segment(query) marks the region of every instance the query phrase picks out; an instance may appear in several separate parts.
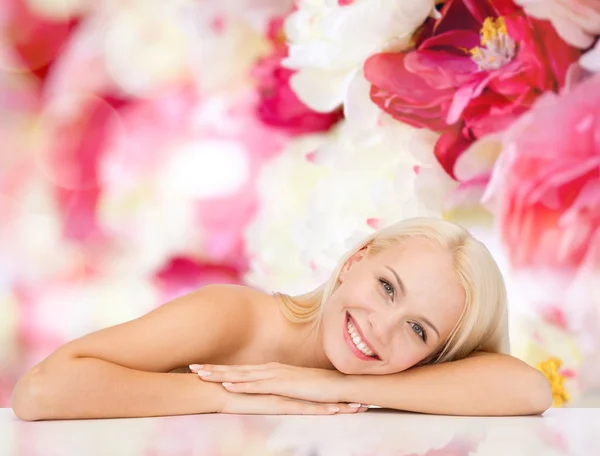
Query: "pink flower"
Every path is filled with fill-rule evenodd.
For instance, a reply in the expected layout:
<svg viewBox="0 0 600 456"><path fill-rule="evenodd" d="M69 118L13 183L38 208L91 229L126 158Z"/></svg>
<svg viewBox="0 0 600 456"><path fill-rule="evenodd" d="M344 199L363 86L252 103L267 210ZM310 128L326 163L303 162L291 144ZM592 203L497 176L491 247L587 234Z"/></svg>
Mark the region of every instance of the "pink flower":
<svg viewBox="0 0 600 456"><path fill-rule="evenodd" d="M372 83L371 98L382 109L397 119L418 127L426 127L443 133L436 145L435 154L447 173L454 177L454 165L456 160L471 143L485 135L506 129L519 115L528 110L537 97L545 91L558 91L564 84L567 67L578 58L580 52L564 43L548 23L530 18L510 0L449 0L441 11L441 18L427 23L417 38L417 48L408 52L376 54L367 61L364 68L366 78Z"/></svg>
<svg viewBox="0 0 600 456"><path fill-rule="evenodd" d="M119 121L119 110L128 102L110 97L104 99L87 96L73 96L69 101L71 107L78 112L69 117L62 118L51 111L56 107L48 106L48 129L53 138L43 146L41 153L45 170L55 187L55 197L63 219L65 237L78 242L91 242L100 240L104 235L96 220L96 209L101 190L101 185L98 178L98 169L110 138L117 128Z"/></svg>
<svg viewBox="0 0 600 456"><path fill-rule="evenodd" d="M50 67L60 54L62 47L69 38L72 30L77 24L77 20L55 20L43 17L37 14L28 6L26 1L20 0L4 0L0 6L0 30L2 30L2 39L6 42L0 42L0 52L5 46L9 49L10 54L14 54L18 57L19 61L15 68L9 68L19 72L26 70L43 80Z"/></svg>
<svg viewBox="0 0 600 456"><path fill-rule="evenodd" d="M154 280L160 291L160 298L161 302L166 302L188 293L203 286L215 283L220 283L237 284L241 283L241 271L227 265L198 262L190 258L184 257L174 257L169 260L160 271L155 274Z"/></svg>
<svg viewBox="0 0 600 456"><path fill-rule="evenodd" d="M522 6L527 14L536 18L550 21L560 36L568 43L579 48L588 48L593 44L597 36L600 35L600 1L596 0L516 0L517 3Z"/></svg>
<svg viewBox="0 0 600 456"><path fill-rule="evenodd" d="M271 55L260 60L254 70L254 75L258 80L258 85L261 99L258 109L258 115L265 124L286 130L292 134L301 134L326 131L343 117L341 109L328 113L319 113L312 110L299 100L290 85L290 78L296 72L281 65L282 60L289 54L283 33L283 18L277 18L270 23L269 37L273 45L273 51Z"/></svg>
<svg viewBox="0 0 600 456"><path fill-rule="evenodd" d="M550 93L541 98L528 113L521 117L505 135L503 152L496 164L486 196L495 200L499 225L512 262L517 267L546 267L568 271L584 263L600 267L600 74L577 85L572 92L560 96Z"/></svg>

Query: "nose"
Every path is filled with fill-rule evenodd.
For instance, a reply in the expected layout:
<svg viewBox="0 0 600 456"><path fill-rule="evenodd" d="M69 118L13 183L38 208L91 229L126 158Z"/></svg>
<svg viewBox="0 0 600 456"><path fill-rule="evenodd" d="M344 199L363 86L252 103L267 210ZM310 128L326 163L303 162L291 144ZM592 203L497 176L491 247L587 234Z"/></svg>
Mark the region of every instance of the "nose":
<svg viewBox="0 0 600 456"><path fill-rule="evenodd" d="M367 320L371 328L373 334L383 346L390 343L394 333L397 329L403 318L403 313L396 310L395 312L390 310L388 311L379 310L371 312L368 316Z"/></svg>

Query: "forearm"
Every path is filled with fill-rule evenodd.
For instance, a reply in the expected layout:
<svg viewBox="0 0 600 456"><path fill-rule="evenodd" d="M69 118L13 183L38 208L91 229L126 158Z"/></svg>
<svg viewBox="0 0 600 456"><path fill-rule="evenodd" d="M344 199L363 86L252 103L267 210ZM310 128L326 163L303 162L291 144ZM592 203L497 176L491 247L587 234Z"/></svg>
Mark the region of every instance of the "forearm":
<svg viewBox="0 0 600 456"><path fill-rule="evenodd" d="M35 369L18 383L13 394L13 408L18 417L27 420L104 418L164 416L217 412L220 408L225 394L221 386L200 381L195 374L160 373L137 371L95 358L80 358L74 359L53 360L53 364Z"/></svg>
<svg viewBox="0 0 600 456"><path fill-rule="evenodd" d="M367 375L348 376L343 389L343 401L363 403L401 410L434 414L488 416L517 415L526 415L543 413L551 404L551 392L549 384L542 374L519 360L503 355L492 355L475 357L453 362L414 368L398 374L377 376Z"/></svg>

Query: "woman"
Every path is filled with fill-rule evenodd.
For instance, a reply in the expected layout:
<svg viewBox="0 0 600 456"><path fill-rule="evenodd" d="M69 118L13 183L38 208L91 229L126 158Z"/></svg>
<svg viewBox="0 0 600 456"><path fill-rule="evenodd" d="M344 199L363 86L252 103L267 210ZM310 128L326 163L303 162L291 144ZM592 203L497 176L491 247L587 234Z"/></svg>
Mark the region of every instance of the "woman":
<svg viewBox="0 0 600 456"><path fill-rule="evenodd" d="M374 233L344 255L328 282L309 294L293 297L277 293L270 295L243 286L211 285L176 299L135 320L100 330L65 344L32 369L18 382L13 395L13 409L23 420L161 416L217 412L263 414L331 414L364 412L369 404L394 409L437 414L474 415L514 415L543 413L551 404L551 390L544 375L509 354L506 296L502 275L487 249L464 229L443 219L417 218L399 222ZM189 364L192 372L182 375L173 371Z"/></svg>

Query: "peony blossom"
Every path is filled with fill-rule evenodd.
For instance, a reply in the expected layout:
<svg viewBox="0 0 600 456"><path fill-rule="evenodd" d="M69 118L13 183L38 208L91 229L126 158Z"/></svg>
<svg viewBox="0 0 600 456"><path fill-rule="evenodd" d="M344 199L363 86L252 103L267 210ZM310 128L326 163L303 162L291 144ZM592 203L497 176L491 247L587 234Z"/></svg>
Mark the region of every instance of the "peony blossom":
<svg viewBox="0 0 600 456"><path fill-rule="evenodd" d="M286 151L266 166L260 181L259 211L246 231L245 242L250 262L250 271L245 280L253 285L264 289L302 292L323 282L328 276L340 256L359 238L400 219L421 215L440 215L421 203L420 196L435 196L437 189L425 188L415 191L417 176L414 169L424 163L412 155L418 149L422 156L432 156L432 142L417 130L384 115L380 125L367 132L358 132L345 120L325 135L314 135L295 138Z"/></svg>
<svg viewBox="0 0 600 456"><path fill-rule="evenodd" d="M326 0L299 0L295 11L285 21L285 33L290 45L289 55L283 62L284 66L297 71L290 80L291 86L300 99L315 111L328 112L333 111L346 101L352 82L361 77L360 70L364 62L369 56L388 48L399 50L407 47L414 32L434 9L434 0L356 0L352 2L341 2Z"/></svg>
<svg viewBox="0 0 600 456"><path fill-rule="evenodd" d="M287 131L293 134L302 134L322 131L326 131L343 117L341 108L330 113L320 113L313 110L300 101L290 86L290 80L295 71L283 67L281 63L288 53L282 30L283 18L276 18L271 23L268 35L273 47L271 55L261 59L254 69L254 75L258 82L258 88L260 95L260 102L257 114L264 123Z"/></svg>
<svg viewBox="0 0 600 456"><path fill-rule="evenodd" d="M564 85L567 68L579 57L580 51L563 42L549 24L529 17L511 1L491 0L450 0L443 7L440 19L428 23L421 33L415 49L407 52L377 54L367 61L364 69L366 78L372 83L371 98L382 109L397 119L419 127L425 127L443 133L436 145L435 154L447 173L454 177L454 164L461 154L474 140L508 127L518 116L527 111L538 96L544 91L557 91Z"/></svg>
<svg viewBox="0 0 600 456"><path fill-rule="evenodd" d="M588 48L593 44L597 36L600 35L600 1L596 0L515 0L516 3L522 6L527 14L536 18L550 21L560 36L568 43L579 48Z"/></svg>
<svg viewBox="0 0 600 456"><path fill-rule="evenodd" d="M567 95L547 94L506 133L503 142L503 151L496 165L485 198L494 201L499 225L512 262L516 267L548 267L559 270L570 270L585 263L600 266L600 75L595 75L577 86Z"/></svg>

